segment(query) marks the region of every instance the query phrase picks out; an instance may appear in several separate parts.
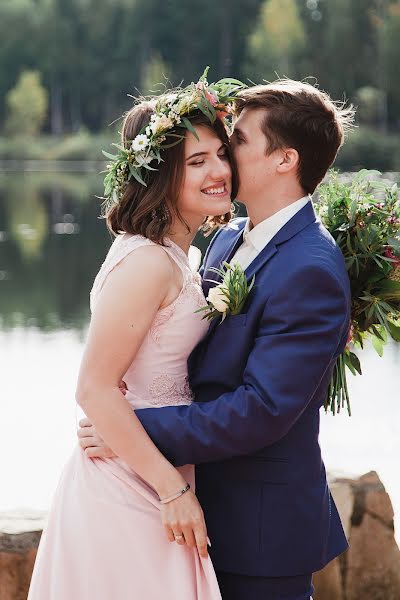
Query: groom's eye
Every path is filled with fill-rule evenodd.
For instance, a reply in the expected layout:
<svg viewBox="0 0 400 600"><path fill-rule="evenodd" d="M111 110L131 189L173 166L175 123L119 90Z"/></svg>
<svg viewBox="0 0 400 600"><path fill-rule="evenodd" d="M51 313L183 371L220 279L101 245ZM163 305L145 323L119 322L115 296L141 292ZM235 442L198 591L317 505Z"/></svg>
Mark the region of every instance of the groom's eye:
<svg viewBox="0 0 400 600"><path fill-rule="evenodd" d="M233 132L231 138L231 140L232 138L234 143L239 144L243 142L244 141L242 137L240 136L238 132L234 131Z"/></svg>

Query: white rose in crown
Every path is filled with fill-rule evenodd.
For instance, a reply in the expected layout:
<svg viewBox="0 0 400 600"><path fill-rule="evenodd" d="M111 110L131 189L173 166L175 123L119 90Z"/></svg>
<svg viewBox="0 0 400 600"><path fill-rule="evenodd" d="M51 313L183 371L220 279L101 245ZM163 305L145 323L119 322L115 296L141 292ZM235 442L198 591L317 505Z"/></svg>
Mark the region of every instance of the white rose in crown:
<svg viewBox="0 0 400 600"><path fill-rule="evenodd" d="M157 116L153 119L151 124L150 127L151 132L154 134L167 130L173 127L174 123L171 118L164 114L160 116Z"/></svg>
<svg viewBox="0 0 400 600"><path fill-rule="evenodd" d="M211 289L210 290L207 297L207 302L213 306L215 310L221 313L225 313L228 309L229 305L229 300L227 296L227 289L221 284Z"/></svg>
<svg viewBox="0 0 400 600"><path fill-rule="evenodd" d="M244 272L238 263L232 265L225 262L220 269L212 268L210 270L216 273L222 278L222 282L218 285L210 289L207 299L207 305L195 312L205 312L203 318L210 320L215 318L222 317L221 324L228 315L239 315L254 285L255 275L249 284Z"/></svg>

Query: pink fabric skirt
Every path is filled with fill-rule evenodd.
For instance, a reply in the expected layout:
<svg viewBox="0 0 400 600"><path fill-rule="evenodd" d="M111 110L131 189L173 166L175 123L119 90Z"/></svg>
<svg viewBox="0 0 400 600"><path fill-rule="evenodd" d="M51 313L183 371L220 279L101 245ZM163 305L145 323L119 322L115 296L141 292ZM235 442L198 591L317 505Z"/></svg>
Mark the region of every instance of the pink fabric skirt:
<svg viewBox="0 0 400 600"><path fill-rule="evenodd" d="M89 459L78 446L65 467L56 492L39 548L29 593L28 600L220 600L221 597L211 559L200 558L197 551L168 541L161 520L158 498L152 489L119 459ZM194 486L194 467L189 465L181 468L184 478Z"/></svg>

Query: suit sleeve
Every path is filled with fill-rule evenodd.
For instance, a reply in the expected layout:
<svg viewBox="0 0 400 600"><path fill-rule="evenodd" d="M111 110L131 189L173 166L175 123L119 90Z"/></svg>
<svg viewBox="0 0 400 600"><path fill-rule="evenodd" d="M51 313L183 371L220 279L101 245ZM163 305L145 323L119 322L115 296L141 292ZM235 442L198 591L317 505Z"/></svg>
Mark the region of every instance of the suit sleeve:
<svg viewBox="0 0 400 600"><path fill-rule="evenodd" d="M209 402L196 402L189 406L168 407L137 410L136 414L154 442L168 459L177 466L222 460L252 453L276 442L286 434L307 407L332 361L341 350L340 345L347 329L349 316L345 290L333 274L319 266L310 266L298 271L286 280L284 289L275 290L266 304L244 372L242 386Z"/></svg>

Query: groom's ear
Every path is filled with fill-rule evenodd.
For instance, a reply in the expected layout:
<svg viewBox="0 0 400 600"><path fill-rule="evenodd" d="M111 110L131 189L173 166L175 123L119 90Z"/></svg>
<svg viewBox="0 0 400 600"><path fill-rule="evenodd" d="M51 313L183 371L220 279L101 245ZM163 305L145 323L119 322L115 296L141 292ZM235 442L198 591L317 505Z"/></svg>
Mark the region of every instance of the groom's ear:
<svg viewBox="0 0 400 600"><path fill-rule="evenodd" d="M298 151L293 148L283 149L279 151L280 156L278 161L277 170L280 173L288 173L294 170L297 172L299 161L299 155Z"/></svg>

